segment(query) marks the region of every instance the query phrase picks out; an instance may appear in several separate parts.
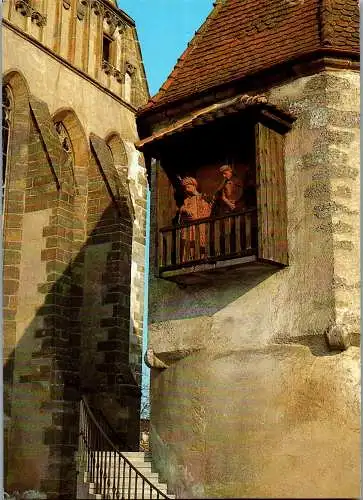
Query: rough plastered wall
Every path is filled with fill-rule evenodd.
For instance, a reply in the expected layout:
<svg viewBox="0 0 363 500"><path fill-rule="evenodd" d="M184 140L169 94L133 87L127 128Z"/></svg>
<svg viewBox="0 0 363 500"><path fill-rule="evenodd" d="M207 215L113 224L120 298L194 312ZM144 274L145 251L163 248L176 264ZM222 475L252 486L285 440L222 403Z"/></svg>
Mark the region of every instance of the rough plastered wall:
<svg viewBox="0 0 363 500"><path fill-rule="evenodd" d="M165 370L152 369L151 439L155 466L180 498L225 497L312 497L357 496L359 492L359 441L360 413L359 398L360 376L358 315L359 311L358 221L359 183L359 74L347 71L335 71L302 78L273 90L268 95L269 100L295 112L297 119L285 141L285 162L287 189L289 267L257 274L252 268L244 274L229 276L212 286L190 285L185 288L151 276L149 342L155 354L170 366ZM342 351L331 348L350 343L351 347ZM151 270L155 255L151 251ZM327 333L330 339L330 349L326 340Z"/></svg>
<svg viewBox="0 0 363 500"><path fill-rule="evenodd" d="M82 291L87 284L84 273L84 249L88 246L95 248L91 239L102 231L104 205L99 204L94 215L98 233L87 232L86 217L91 211L87 202L89 191L90 134L95 133L105 141L111 134L117 134L126 144L127 156L122 179L126 184L129 175L132 201L136 218L132 224L138 243L130 241L130 258L128 271L120 274L128 276L128 297L123 310L116 304L115 322L123 315L127 325L127 339L121 347L130 351L123 352L122 364L127 365L133 383L140 383L142 325L143 253L145 217L144 196L146 174L141 160L133 145L137 138L134 113L111 95L104 93L90 81L81 77L5 26L3 32L4 59L3 70L6 78L22 80L22 89L16 95L22 125L13 140L17 156L11 171L13 201L5 216L7 255L5 259L7 282L5 339L6 371L9 382L6 391L7 419L8 427L7 438L11 455L6 465L9 491L31 489L46 491L49 498L71 498L74 493L76 470L74 459L78 433L77 413L80 383L79 376L82 327L79 310L91 298ZM65 123L78 152L74 174L78 184L76 192L59 196L56 187L51 191L45 184L56 184L49 162L38 159L38 154L44 155L44 145L39 138L29 140L29 95L42 101L48 114L44 122L49 130L51 118L54 114ZM112 366L121 360L115 356L112 340L108 337L100 348L102 355L110 357L106 364ZM117 251L116 247L99 259L103 267L99 275L104 280L112 265L111 261ZM138 426L138 415L127 412L123 417L129 421L133 418ZM113 284L109 280L104 285L109 300ZM34 189L24 203L25 188ZM130 330L130 313L135 320L136 327ZM130 272L131 260L135 261L132 277ZM132 434L138 437L138 430L129 428ZM39 451L32 454L29 443ZM111 197L107 194L106 204L112 204ZM35 170L27 169L32 161ZM140 397L135 390L132 399ZM130 301L130 286L134 294Z"/></svg>
<svg viewBox="0 0 363 500"><path fill-rule="evenodd" d="M359 342L360 315L359 230L359 201L360 197L359 172L360 143L359 138L360 115L359 110L359 74L355 72L335 71L311 78L305 86L309 93L306 98L298 101L295 96L300 89L296 86L290 86L285 89L277 89L271 92L270 99L283 106L288 105L291 111L300 115L301 126L309 129L300 152L301 156L297 164L301 171L306 172L309 183L304 192L305 204L314 213L313 226L314 232L331 235L331 257L333 269L332 284L334 311L334 323L332 337L340 334L349 341L355 343ZM303 147L313 142L312 151L305 152ZM288 169L294 158L289 158ZM294 146L293 153L297 154Z"/></svg>

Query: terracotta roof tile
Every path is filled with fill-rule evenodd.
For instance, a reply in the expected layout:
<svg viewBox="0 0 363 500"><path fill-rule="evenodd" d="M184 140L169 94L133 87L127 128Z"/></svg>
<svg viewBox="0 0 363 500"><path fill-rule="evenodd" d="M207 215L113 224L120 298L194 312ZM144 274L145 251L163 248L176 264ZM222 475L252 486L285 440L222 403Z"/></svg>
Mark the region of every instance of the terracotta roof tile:
<svg viewBox="0 0 363 500"><path fill-rule="evenodd" d="M326 47L359 53L359 13L358 0L219 0L178 61L171 74L160 90L149 102L144 109L149 109L155 106L169 103L188 96L252 74L322 48Z"/></svg>

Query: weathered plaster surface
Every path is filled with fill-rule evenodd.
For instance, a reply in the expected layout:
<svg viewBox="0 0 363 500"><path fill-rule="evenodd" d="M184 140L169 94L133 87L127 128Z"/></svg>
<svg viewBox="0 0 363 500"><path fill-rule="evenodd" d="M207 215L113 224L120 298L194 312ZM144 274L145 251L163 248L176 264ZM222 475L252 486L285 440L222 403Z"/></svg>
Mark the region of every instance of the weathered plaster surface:
<svg viewBox="0 0 363 500"><path fill-rule="evenodd" d="M359 170L359 77L355 74L328 73L324 75L304 78L271 92L269 99L286 107L297 114L297 121L286 137L285 152L288 210L288 227L289 267L275 272L266 270L264 274L248 271L237 278L233 275L215 286L189 286L184 289L175 284L152 278L150 293L150 343L156 352L173 352L176 343L192 349L196 345L233 348L245 345L263 345L272 341L324 334L337 321L349 323L350 333L354 338L358 332L359 305L358 222L359 184L357 178ZM341 87L347 86L350 90L338 98L334 90L340 83ZM208 317L208 326L199 330L199 318ZM336 131L336 120L340 120L340 132ZM183 320L183 329L177 326ZM178 330L177 338L171 333Z"/></svg>
<svg viewBox="0 0 363 500"><path fill-rule="evenodd" d="M359 353L357 346L359 342L359 180L359 74L346 71L334 71L299 79L269 92L267 99L295 113L297 118L285 141L285 163L287 190L289 266L281 270L268 270L257 273L252 269L238 275L234 272L212 285L196 285L183 287L151 276L149 342L156 355L169 364L170 368L152 373L152 444L156 467L169 481L180 498L203 497L312 497L357 496L359 488ZM342 352L330 350L325 338L333 326L353 346Z"/></svg>
<svg viewBox="0 0 363 500"><path fill-rule="evenodd" d="M158 468L179 498L240 498L355 497L359 495L360 391L360 370L359 349L353 346L343 353L324 356L314 356L306 346L282 346L257 349L244 349L221 353L206 352L190 355L164 371L154 375L152 387L152 432L153 454Z"/></svg>

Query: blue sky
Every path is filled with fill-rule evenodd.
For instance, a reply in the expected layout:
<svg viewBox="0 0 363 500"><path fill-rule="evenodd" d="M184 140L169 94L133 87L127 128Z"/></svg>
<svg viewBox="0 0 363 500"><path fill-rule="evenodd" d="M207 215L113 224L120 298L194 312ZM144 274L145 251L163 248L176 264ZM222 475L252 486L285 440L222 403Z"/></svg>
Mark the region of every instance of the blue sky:
<svg viewBox="0 0 363 500"><path fill-rule="evenodd" d="M118 0L118 6L135 20L148 82L151 95L155 94L167 78L180 56L184 51L188 43L193 37L195 32L203 22L213 7L213 0ZM147 330L148 316L147 312L148 292L148 260L149 248L150 214L149 205L150 197L148 192L148 207L147 211L148 217L146 234L145 291L143 356L147 347ZM149 385L150 371L143 362L142 370L143 374L142 408L148 398L147 386ZM142 416L147 418L147 411Z"/></svg>
<svg viewBox="0 0 363 500"><path fill-rule="evenodd" d="M203 22L213 7L213 0L118 0L118 6L135 20L151 95L157 92L168 76L176 62L197 30Z"/></svg>

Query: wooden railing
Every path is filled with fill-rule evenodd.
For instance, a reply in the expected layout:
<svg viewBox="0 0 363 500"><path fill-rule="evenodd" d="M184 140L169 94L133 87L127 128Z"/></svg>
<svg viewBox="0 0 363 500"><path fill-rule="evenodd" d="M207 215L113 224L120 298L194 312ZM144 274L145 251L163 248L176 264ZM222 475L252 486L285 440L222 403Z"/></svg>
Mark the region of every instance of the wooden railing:
<svg viewBox="0 0 363 500"><path fill-rule="evenodd" d="M168 499L168 496L151 483L118 449L109 438L91 410L85 397L83 397L80 403L80 420L79 451L78 464L80 473L87 473L87 481L93 485L94 489L94 493L100 495L102 499Z"/></svg>
<svg viewBox="0 0 363 500"><path fill-rule="evenodd" d="M161 228L159 234L159 266L161 270L175 269L200 263L205 263L241 257L255 254L257 250L257 209L253 208L237 213L233 213L223 216L201 219L177 225Z"/></svg>

